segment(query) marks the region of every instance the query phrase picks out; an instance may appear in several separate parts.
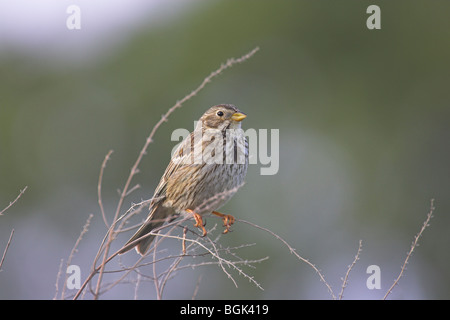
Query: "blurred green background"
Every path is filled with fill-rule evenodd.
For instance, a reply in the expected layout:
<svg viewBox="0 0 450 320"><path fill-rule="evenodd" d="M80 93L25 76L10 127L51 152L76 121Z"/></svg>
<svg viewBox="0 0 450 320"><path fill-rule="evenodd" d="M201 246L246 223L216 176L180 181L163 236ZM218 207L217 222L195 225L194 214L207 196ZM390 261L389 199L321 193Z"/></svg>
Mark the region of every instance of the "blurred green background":
<svg viewBox="0 0 450 320"><path fill-rule="evenodd" d="M214 1L153 1L157 6L140 10L137 16L118 26L110 4L99 2L95 12L86 1L41 2L41 10L32 12L23 0L14 5L0 2L1 20L9 19L10 26L0 23L0 209L4 209L25 186L29 186L23 197L0 218L0 253L6 245L12 228L15 232L0 275L0 299L51 299L55 294L56 277L61 259L66 260L90 212L95 216L72 262L81 266L84 281L105 230L97 203L97 184L101 163L109 149L115 150L104 175L104 203L110 218L118 200L117 189L121 188L149 132L166 110L196 87L211 72L230 57L238 57L258 46L261 50L249 60L226 71L169 118L158 131L134 181L142 186L127 198L125 207L150 197L169 160L174 144L169 137L175 128L193 129L193 123L208 107L220 103L232 103L248 114L243 128L280 129L278 174L267 176L260 175L260 164L251 165L244 188L221 210L272 230L290 243L303 256L315 263L338 295L342 278L356 253L360 239L364 248L351 274L344 299L381 299L397 276L415 235L419 232L434 197L436 209L430 227L424 233L402 279L389 298L394 299L449 299L450 291L449 211L450 207L450 61L450 3L446 1ZM265 290L261 290L234 272L238 289L217 266L207 266L178 273L165 290L165 298L190 299L201 275L197 299L330 299L327 289L310 267L296 259L282 243L266 233L238 223L232 233L221 238L223 245L256 244L237 253L248 260L270 256L254 269L246 269ZM81 30L66 29L66 7L77 3L81 10ZM381 30L368 30L366 8L373 3L381 7ZM381 272L381 290L366 288L368 265L379 265ZM122 285L103 297L133 299L133 285ZM140 288L139 298L156 298L151 284ZM101 36L93 37L97 25L104 27ZM56 29L40 27L48 19ZM34 14L38 17L36 23L25 20ZM14 34L14 27L21 27L25 32ZM122 6L143 5L138 0Z"/></svg>

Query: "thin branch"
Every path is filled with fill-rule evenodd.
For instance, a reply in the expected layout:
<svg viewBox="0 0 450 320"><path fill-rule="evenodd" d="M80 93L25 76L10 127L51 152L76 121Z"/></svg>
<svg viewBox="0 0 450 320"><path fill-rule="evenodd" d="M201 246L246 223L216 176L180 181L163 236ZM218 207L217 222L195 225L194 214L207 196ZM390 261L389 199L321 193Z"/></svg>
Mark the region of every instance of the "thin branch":
<svg viewBox="0 0 450 320"><path fill-rule="evenodd" d="M348 282L348 278L351 271L355 265L358 260L359 260L359 256L362 249L362 240L359 240L359 246L357 252L353 261L349 267L348 268L344 278L343 281L341 288L341 291L339 295L339 300L342 300L344 291L346 287Z"/></svg>
<svg viewBox="0 0 450 320"><path fill-rule="evenodd" d="M176 259L168 269L166 273L161 282L160 290L159 294L159 298L162 299L164 289L167 282L172 272L176 271L178 266L185 257L185 255L182 255ZM184 240L181 241L185 242L185 238L184 233L183 236Z"/></svg>
<svg viewBox="0 0 450 320"><path fill-rule="evenodd" d="M156 263L155 263L152 265L153 277L154 281L155 289L157 296L157 300L161 300L161 293L159 284L159 280L157 274L156 267ZM155 244L155 246L153 250L153 260L155 261L156 259L156 251L157 253L156 247L159 242L160 241L156 241Z"/></svg>
<svg viewBox="0 0 450 320"><path fill-rule="evenodd" d="M70 266L73 258L78 249L77 248L83 237L88 231L91 221L92 217L93 219L93 214L90 214L87 219L85 224L73 248L72 249L66 264L66 269ZM67 272L65 278L65 279L61 295L61 299L64 299L67 281L68 275L67 277Z"/></svg>
<svg viewBox="0 0 450 320"><path fill-rule="evenodd" d="M288 244L285 240L270 230L247 221L239 219L235 220L252 226L256 228L264 231L270 234L285 244L289 249L291 253L295 255L298 259L304 262L314 269L315 272L319 275L320 279L326 286L330 294L335 301L336 297L337 296L335 296L331 287L325 279L324 277L318 268L307 259L299 255L293 247Z"/></svg>
<svg viewBox="0 0 450 320"><path fill-rule="evenodd" d="M227 198L231 194L233 194L239 190L245 183L246 182L244 182L239 185L235 187L216 194L213 196L204 200L201 204L197 205L198 206L191 211L198 212L205 212L212 211L216 208L218 203Z"/></svg>
<svg viewBox="0 0 450 320"><path fill-rule="evenodd" d="M109 228L109 224L108 224L104 209L102 198L102 184L104 169L106 168L106 164L110 158L110 157L114 150L110 150L105 157L102 163L100 171L98 184L97 186L98 198L98 202L103 220L107 228Z"/></svg>
<svg viewBox="0 0 450 320"><path fill-rule="evenodd" d="M3 253L2 258L0 262L0 271L2 271L2 266L4 262L6 255L7 252L11 243L14 232L14 229L12 229L10 235L9 239ZM16 203L24 193L27 190L28 186L24 186L26 187L22 190L20 190L20 192L18 196L11 202L10 202L8 206L1 211L0 212L0 216L4 214L3 213Z"/></svg>
<svg viewBox="0 0 450 320"><path fill-rule="evenodd" d="M185 241L186 239L187 229L188 231L187 227L184 227L183 232L182 248L182 254L185 255L186 255L186 241Z"/></svg>
<svg viewBox="0 0 450 320"><path fill-rule="evenodd" d="M224 258L219 254L219 250L211 239L207 235L203 238L198 235L198 239L183 238L185 237L180 236L165 234L158 234L159 237L163 238L167 238L176 239L181 241L185 241L190 243L192 242L196 244L200 248L202 248L208 252L213 258L217 259L219 265L226 275L232 280L237 288L237 283L231 275L225 268L225 266L231 267L237 271L241 275L249 279L249 281L255 284L259 288L263 290L260 284L255 281L254 278L248 275L239 268L237 267L235 263ZM206 240L211 245L213 249L208 248L205 244L201 242Z"/></svg>
<svg viewBox="0 0 450 320"><path fill-rule="evenodd" d="M27 190L28 186L26 186L22 191L21 189L19 194L14 201L10 202L8 206L4 209L1 211L0 212L0 216L13 205L15 204L24 193Z"/></svg>
<svg viewBox="0 0 450 320"><path fill-rule="evenodd" d="M9 239L3 253L2 258L0 262L0 271L2 271L2 266L4 262L6 255L7 252L9 247L14 233L14 229L12 229Z"/></svg>
<svg viewBox="0 0 450 320"><path fill-rule="evenodd" d="M138 290L141 280L141 275L139 274L138 273L137 278L135 286L134 300L137 300L138 298Z"/></svg>
<svg viewBox="0 0 450 320"><path fill-rule="evenodd" d="M91 270L91 272L78 291L75 295L73 299L76 300L81 294L86 287L95 275L110 261L114 258L121 253L121 248L113 254L109 256L107 260L99 266L95 267ZM155 229L129 244L137 243L136 244L140 241L150 236L160 235L158 233L158 232L163 229L172 226L177 223L180 223L186 220L188 218L186 218L179 221L176 221L162 226ZM145 258L145 256L139 258L139 260L141 260ZM149 250L149 252L147 254L151 252ZM103 247L103 242L102 245Z"/></svg>
<svg viewBox="0 0 450 320"><path fill-rule="evenodd" d="M202 281L202 275L200 275L197 281L196 286L193 293L191 300L195 300L199 290L201 279Z"/></svg>
<svg viewBox="0 0 450 320"><path fill-rule="evenodd" d="M56 300L58 296L59 288L59 280L61 276L62 272L62 268L64 260L62 259L61 259L56 279L55 286L55 294L53 300Z"/></svg>
<svg viewBox="0 0 450 320"><path fill-rule="evenodd" d="M435 208L434 205L434 199L431 199L430 204L430 208L427 217L422 226L419 232L415 237L413 242L412 243L411 247L401 268L401 270L398 276L383 298L384 301L392 291L395 286L396 286L403 275L410 257L418 244L418 242L424 231L429 225L429 223L431 219Z"/></svg>

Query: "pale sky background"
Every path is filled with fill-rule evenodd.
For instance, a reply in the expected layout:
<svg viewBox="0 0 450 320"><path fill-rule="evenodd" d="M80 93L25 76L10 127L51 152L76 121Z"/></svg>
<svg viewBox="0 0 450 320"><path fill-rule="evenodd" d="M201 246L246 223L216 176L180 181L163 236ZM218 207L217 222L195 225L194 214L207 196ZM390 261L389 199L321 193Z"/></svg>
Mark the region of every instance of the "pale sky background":
<svg viewBox="0 0 450 320"><path fill-rule="evenodd" d="M154 0L118 0L114 1L102 0L57 1L53 0L0 0L0 53L9 48L19 49L32 55L41 54L49 55L59 60L70 59L92 59L98 57L97 53L105 54L111 46L119 44L131 33L145 26L162 24L182 13L194 2L190 0L170 0L166 1ZM66 10L70 5L77 5L81 12L81 30L68 30L66 22L70 15Z"/></svg>

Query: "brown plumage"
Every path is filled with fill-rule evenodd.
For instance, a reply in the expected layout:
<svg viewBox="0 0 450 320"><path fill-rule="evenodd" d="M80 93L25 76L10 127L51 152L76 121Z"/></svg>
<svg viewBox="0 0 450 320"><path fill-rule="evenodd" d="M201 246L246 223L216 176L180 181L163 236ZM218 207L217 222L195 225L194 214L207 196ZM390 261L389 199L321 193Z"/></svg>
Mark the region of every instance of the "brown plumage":
<svg viewBox="0 0 450 320"><path fill-rule="evenodd" d="M227 233L235 218L215 212L230 199L244 180L248 165L248 140L244 137L240 122L247 116L231 104L223 104L212 107L205 112L199 120L195 129L177 148L156 189L150 205L149 215L142 225L119 252L123 253L135 247L139 254L144 255L148 249L155 236L151 234L139 241L135 241L153 230L163 225L167 219L186 212L193 213L196 221L195 226L202 228L204 236L206 232L203 226L201 215L208 213L213 213L222 217Z"/></svg>

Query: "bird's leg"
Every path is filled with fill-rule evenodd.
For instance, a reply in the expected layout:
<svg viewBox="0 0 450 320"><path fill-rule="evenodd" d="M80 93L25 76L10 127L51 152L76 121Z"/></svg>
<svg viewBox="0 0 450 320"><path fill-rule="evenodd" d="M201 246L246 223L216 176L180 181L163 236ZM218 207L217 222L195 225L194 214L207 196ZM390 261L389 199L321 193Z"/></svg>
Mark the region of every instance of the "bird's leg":
<svg viewBox="0 0 450 320"><path fill-rule="evenodd" d="M216 215L222 218L222 221L223 219L225 229L223 233L228 233L230 230L231 225L235 222L235 220L234 216L220 213L221 212L213 211L212 210L212 214Z"/></svg>
<svg viewBox="0 0 450 320"><path fill-rule="evenodd" d="M197 213L190 209L186 209L186 211L192 214L193 214L195 221L194 227L196 227L201 228L203 233L202 236L202 237L206 236L207 232L204 226L207 224L205 223L204 223L202 218L200 214Z"/></svg>

